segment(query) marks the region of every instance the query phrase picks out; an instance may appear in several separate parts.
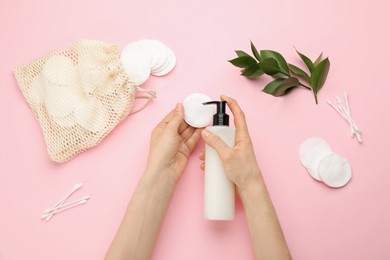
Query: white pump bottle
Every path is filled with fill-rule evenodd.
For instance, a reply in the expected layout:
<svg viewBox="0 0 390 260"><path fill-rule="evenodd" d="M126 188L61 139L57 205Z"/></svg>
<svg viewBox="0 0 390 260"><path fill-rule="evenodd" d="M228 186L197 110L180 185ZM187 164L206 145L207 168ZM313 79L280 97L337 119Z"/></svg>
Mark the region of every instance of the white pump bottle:
<svg viewBox="0 0 390 260"><path fill-rule="evenodd" d="M220 158L215 150L206 144L205 151L205 172L204 195L204 218L210 220L233 220L235 211L235 186L226 175ZM234 147L235 143L235 129L230 127L229 126L229 115L225 113L226 107L226 101L211 101L202 104L206 105L215 104L217 105L217 112L213 117L213 125L207 128L209 131L217 135L230 147Z"/></svg>

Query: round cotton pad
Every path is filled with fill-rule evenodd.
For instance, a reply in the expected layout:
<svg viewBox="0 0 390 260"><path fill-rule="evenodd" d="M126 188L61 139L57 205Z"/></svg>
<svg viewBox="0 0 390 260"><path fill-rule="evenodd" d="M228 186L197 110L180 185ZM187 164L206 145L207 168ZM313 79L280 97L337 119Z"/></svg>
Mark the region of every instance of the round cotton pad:
<svg viewBox="0 0 390 260"><path fill-rule="evenodd" d="M336 154L329 154L323 158L320 162L318 166L318 172L319 176L324 183L329 186L335 188L341 187L345 185L349 182L352 177L352 173L351 168L347 160Z"/></svg>
<svg viewBox="0 0 390 260"><path fill-rule="evenodd" d="M324 149L331 150L329 145L323 139L317 138L312 138L305 140L301 145L299 151L299 158L303 165L303 161L304 162L307 155L312 151L315 149Z"/></svg>
<svg viewBox="0 0 390 260"><path fill-rule="evenodd" d="M75 108L80 102L81 99L79 95L75 94L74 88L66 87L48 86L46 89L46 95L45 104L47 111L51 116L58 117L65 117L72 113Z"/></svg>
<svg viewBox="0 0 390 260"><path fill-rule="evenodd" d="M81 59L80 57L78 66L79 72L79 79L81 82L81 88L82 86L84 92L90 94L94 93L95 89L102 85L106 88L107 88L107 80L111 80L110 79L105 73L102 73L103 67L101 67L93 62L93 60L89 59Z"/></svg>
<svg viewBox="0 0 390 260"><path fill-rule="evenodd" d="M76 123L75 119L73 114L71 114L65 117L57 117L53 116L51 117L53 121L57 124L62 127L71 127L75 125Z"/></svg>
<svg viewBox="0 0 390 260"><path fill-rule="evenodd" d="M168 47L166 45L159 41L155 40L149 40L143 39L145 40L140 40L139 43L151 54L151 58L150 65L152 72L164 65L166 61L168 58L168 50L167 52Z"/></svg>
<svg viewBox="0 0 390 260"><path fill-rule="evenodd" d="M152 74L155 75L161 74L161 72L165 70L168 66L172 59L171 53L168 51L168 47L165 47L164 50L164 52L160 54L160 58L158 64L152 70Z"/></svg>
<svg viewBox="0 0 390 260"><path fill-rule="evenodd" d="M138 41L134 43L130 44L122 51L120 59L124 67L125 71L129 78L129 80L139 85L143 84L149 77L150 73L151 53L144 48Z"/></svg>
<svg viewBox="0 0 390 260"><path fill-rule="evenodd" d="M76 122L84 128L92 132L97 132L102 130L108 125L109 121L109 114L107 110L100 101L93 98L89 98L87 102L83 102L75 109L74 113Z"/></svg>
<svg viewBox="0 0 390 260"><path fill-rule="evenodd" d="M46 91L44 87L41 75L40 73L36 78L34 78L30 85L30 87L26 90L27 92L27 94L30 98L30 102L31 102L36 105L44 103L45 98L46 94Z"/></svg>
<svg viewBox="0 0 390 260"><path fill-rule="evenodd" d="M321 160L326 156L333 153L330 149L323 149L319 148L321 149L315 149L310 152L305 158L305 159L302 163L307 169L310 175L315 179L319 181L321 181L321 180L318 173L318 166Z"/></svg>
<svg viewBox="0 0 390 260"><path fill-rule="evenodd" d="M72 85L75 81L76 75L76 68L73 64L71 59L61 55L55 55L48 59L43 67L43 73L48 80L53 84L60 86L68 86Z"/></svg>
<svg viewBox="0 0 390 260"><path fill-rule="evenodd" d="M210 124L215 113L215 109L214 106L206 106L202 104L205 102L211 101L210 97L200 93L196 93L191 95L184 99L183 103L184 111L184 118L187 123L192 126L197 128L201 128L206 126Z"/></svg>
<svg viewBox="0 0 390 260"><path fill-rule="evenodd" d="M158 76L163 76L169 73L175 67L176 63L176 58L174 53L171 49L167 48L168 57L166 61L166 64L157 70L152 73L153 75Z"/></svg>

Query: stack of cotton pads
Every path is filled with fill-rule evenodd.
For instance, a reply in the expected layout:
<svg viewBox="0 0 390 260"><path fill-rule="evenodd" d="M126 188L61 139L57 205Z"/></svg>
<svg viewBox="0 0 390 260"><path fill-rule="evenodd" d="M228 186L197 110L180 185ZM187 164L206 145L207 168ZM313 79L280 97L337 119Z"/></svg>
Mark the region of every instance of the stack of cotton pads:
<svg viewBox="0 0 390 260"><path fill-rule="evenodd" d="M352 173L351 168L347 160L340 156L332 152L331 148L323 139L317 138L310 138L303 142L300 147L299 154L300 160L302 164L308 171L311 176L315 179L322 182L331 187L336 188L341 187L345 185L349 182L352 177Z"/></svg>
<svg viewBox="0 0 390 260"><path fill-rule="evenodd" d="M206 126L210 124L215 113L215 108L212 106L206 106L202 103L211 101L211 98L203 94L199 93L195 93L185 98L183 102L184 114L184 118L187 123L192 126L197 128L201 128Z"/></svg>
<svg viewBox="0 0 390 260"><path fill-rule="evenodd" d="M163 76L169 73L173 69L176 64L176 58L174 52L160 41L154 40L140 40L127 45L122 51L120 59L124 67L124 69L129 78L129 80L139 85L143 84L148 79L151 74L157 76Z"/></svg>

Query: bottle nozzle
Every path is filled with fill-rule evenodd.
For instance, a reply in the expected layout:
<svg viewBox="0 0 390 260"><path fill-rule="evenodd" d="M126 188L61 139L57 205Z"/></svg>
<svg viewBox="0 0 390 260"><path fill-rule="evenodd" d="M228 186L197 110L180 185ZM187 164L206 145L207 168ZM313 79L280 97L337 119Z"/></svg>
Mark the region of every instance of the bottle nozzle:
<svg viewBox="0 0 390 260"><path fill-rule="evenodd" d="M203 105L208 105L215 104L217 107L217 112L213 117L213 125L220 125L229 126L229 116L230 115L226 114L226 101L210 101L208 102L204 102Z"/></svg>

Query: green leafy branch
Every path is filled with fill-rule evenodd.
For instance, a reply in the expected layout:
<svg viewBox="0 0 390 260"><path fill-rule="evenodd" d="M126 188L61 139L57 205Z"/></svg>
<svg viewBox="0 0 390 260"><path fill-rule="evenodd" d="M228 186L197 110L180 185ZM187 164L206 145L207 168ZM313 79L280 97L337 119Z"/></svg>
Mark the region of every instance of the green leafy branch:
<svg viewBox="0 0 390 260"><path fill-rule="evenodd" d="M251 41L251 50L253 54L253 57L245 52L240 50L235 51L238 57L229 61L230 63L237 67L241 68L241 75L251 79L257 78L265 74L270 76L274 79L264 87L263 92L272 95L276 97L285 95L292 89L296 87L302 87L313 91L316 104L318 104L317 94L324 84L326 80L330 66L329 58L322 59L322 52L314 62L304 55L296 50L298 54L307 67L308 72L292 64L286 62L285 58L278 52L271 50L258 50ZM302 84L303 80L307 84Z"/></svg>

